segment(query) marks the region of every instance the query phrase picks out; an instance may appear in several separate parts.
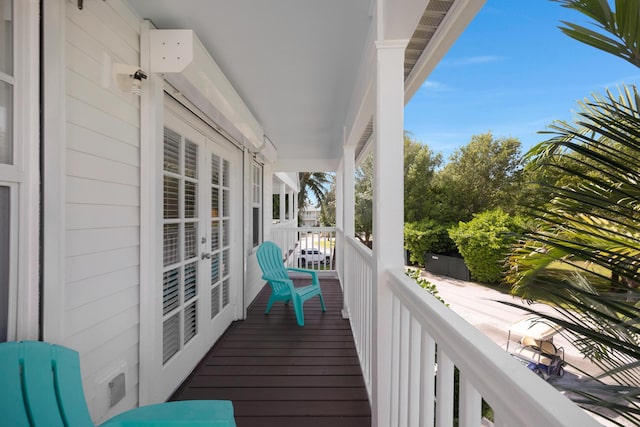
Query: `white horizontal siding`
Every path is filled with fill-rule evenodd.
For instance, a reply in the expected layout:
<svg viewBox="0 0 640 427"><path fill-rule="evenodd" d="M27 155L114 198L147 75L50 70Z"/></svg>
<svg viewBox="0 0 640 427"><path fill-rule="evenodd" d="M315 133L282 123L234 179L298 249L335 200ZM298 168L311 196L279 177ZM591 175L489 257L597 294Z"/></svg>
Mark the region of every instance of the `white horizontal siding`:
<svg viewBox="0 0 640 427"><path fill-rule="evenodd" d="M108 2L113 4L102 5L94 4L103 2L86 1L81 11L76 7L75 2L69 2L67 8L67 19L79 29L78 33L67 33L67 44L74 46L88 46L92 40L96 42L100 49L95 52L105 51L116 55L127 63L138 63L139 57L139 26L133 27L112 10L112 6L122 8L114 2ZM73 31L73 26L67 25L70 31Z"/></svg>
<svg viewBox="0 0 640 427"><path fill-rule="evenodd" d="M80 255L72 257L67 257L66 267L67 281L72 282L96 276L103 275L118 269L139 265L139 246L132 246L130 247L109 251Z"/></svg>
<svg viewBox="0 0 640 427"><path fill-rule="evenodd" d="M66 177L66 184L67 202L77 204L102 204L122 206L129 206L138 207L140 202L139 187L132 185L101 181L90 179L75 177Z"/></svg>
<svg viewBox="0 0 640 427"><path fill-rule="evenodd" d="M66 103L67 117L69 123L92 130L92 131L109 137L115 139L132 144L136 144L139 140L139 127L124 122L89 104L84 103L72 97L67 97Z"/></svg>
<svg viewBox="0 0 640 427"><path fill-rule="evenodd" d="M97 157L106 158L126 164L135 166L139 165L139 147L135 145L112 138L107 135L97 133L90 129L79 127L72 124L67 126L67 148L80 152L91 154ZM132 141L137 143L138 141Z"/></svg>
<svg viewBox="0 0 640 427"><path fill-rule="evenodd" d="M139 279L139 269L137 265L133 267L127 267L117 271L113 271L108 274L94 276L73 282L67 284L66 310L73 310L102 299L119 292L127 288L133 287L137 288Z"/></svg>
<svg viewBox="0 0 640 427"><path fill-rule="evenodd" d="M263 287L266 282L262 278L262 272L257 262L257 258L254 251L247 259L247 272L245 284L245 306L248 306L252 302Z"/></svg>
<svg viewBox="0 0 640 427"><path fill-rule="evenodd" d="M65 61L66 67L66 117L65 188L66 192L65 221L65 281L63 314L64 344L79 351L85 395L92 417L97 421L136 406L138 399L139 344L140 210L139 98L127 92L121 92L112 81L110 64L116 62L137 64L139 60L139 21L120 0L105 2L86 1L81 11L74 2L67 2ZM109 408L108 381L121 372L125 372L127 392L124 399L115 408Z"/></svg>
<svg viewBox="0 0 640 427"><path fill-rule="evenodd" d="M104 205L93 205L69 204L67 207L67 229L71 230L76 229L122 227L138 226L139 222L139 207Z"/></svg>
<svg viewBox="0 0 640 427"><path fill-rule="evenodd" d="M113 316L116 310L124 311L136 307L139 299L138 295L138 291L135 287L131 287L106 297L102 299L79 307L69 311L65 319L65 329L69 335L73 335L92 328L99 324L104 322Z"/></svg>
<svg viewBox="0 0 640 427"><path fill-rule="evenodd" d="M66 158L68 167L67 172L67 176L89 178L101 181L139 186L139 167L79 152L68 149Z"/></svg>
<svg viewBox="0 0 640 427"><path fill-rule="evenodd" d="M136 227L122 227L113 229L107 228L102 229L74 230L68 231L66 235L67 237L66 245L68 257L73 257L90 254L101 254L104 252L137 246L139 242L137 235L139 229Z"/></svg>

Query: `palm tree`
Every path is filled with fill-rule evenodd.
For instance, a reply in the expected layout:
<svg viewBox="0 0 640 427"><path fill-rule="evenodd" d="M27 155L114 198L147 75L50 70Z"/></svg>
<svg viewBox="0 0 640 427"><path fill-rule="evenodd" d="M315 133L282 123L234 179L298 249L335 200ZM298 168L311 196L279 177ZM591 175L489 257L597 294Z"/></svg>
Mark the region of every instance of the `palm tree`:
<svg viewBox="0 0 640 427"><path fill-rule="evenodd" d="M607 91L605 96L595 95L580 104L575 123L555 122L545 133L551 137L528 152L529 168L537 169L540 179L537 190L547 195L548 204L527 207L536 221L516 246L509 260L512 270L510 277L514 291L527 298L542 294L555 303L556 315L537 313L565 327L565 333L582 353L602 369L602 374L593 378L595 386L570 390L578 396L576 402L598 413L603 406L635 424L640 424L640 295L637 288L640 283L640 125L640 95L636 87L624 86L617 95ZM607 0L554 0L566 7L578 10L595 21L608 35L565 22L562 30L575 39L620 57L640 67L640 3L636 0L617 0L615 13ZM568 263L572 273L558 274L558 270L550 267ZM612 274L593 273L589 267L594 265Z"/></svg>
<svg viewBox="0 0 640 427"><path fill-rule="evenodd" d="M325 172L304 172L299 174L300 190L298 200L298 209L302 210L310 199L310 195L313 194L318 204L321 204L324 200L325 195L327 188L331 181L329 175Z"/></svg>

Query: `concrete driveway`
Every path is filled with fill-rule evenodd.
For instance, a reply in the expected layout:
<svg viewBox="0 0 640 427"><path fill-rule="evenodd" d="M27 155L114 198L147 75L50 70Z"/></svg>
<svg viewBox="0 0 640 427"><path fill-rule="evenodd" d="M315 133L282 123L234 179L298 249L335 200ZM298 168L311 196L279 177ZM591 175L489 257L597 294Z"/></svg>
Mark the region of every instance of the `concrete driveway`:
<svg viewBox="0 0 640 427"><path fill-rule="evenodd" d="M501 303L498 301L508 301L523 307L527 306L541 312L553 314L554 310L550 307L543 304L536 304L530 305L518 298L494 290L473 282L468 282L422 271L422 276L437 286L439 296L448 304L450 308L486 335L505 350L510 325L524 316L527 312ZM555 335L554 344L558 347L563 347L565 351L565 360L571 364L593 375L601 373L600 369L584 358L575 347L560 335ZM548 378L549 383L558 387L574 387L579 388L584 385L587 380L579 371L571 366L566 366L564 376ZM619 425L632 426L628 421L617 418L615 414L609 412L608 418L616 419ZM610 421L594 415L597 420L606 426L613 425ZM513 342L509 348L513 348Z"/></svg>

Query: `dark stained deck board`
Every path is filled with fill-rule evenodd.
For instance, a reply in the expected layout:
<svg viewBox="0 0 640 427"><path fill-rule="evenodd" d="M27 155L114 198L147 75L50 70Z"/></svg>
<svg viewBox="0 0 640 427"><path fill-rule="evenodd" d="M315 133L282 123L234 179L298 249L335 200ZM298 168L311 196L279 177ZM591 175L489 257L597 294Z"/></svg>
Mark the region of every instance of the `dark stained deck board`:
<svg viewBox="0 0 640 427"><path fill-rule="evenodd" d="M304 304L305 327L297 327L293 306L276 303L268 315L263 314L271 291L266 285L249 309L246 320L234 322L203 359L191 375L178 389L170 400L203 399L227 399L233 401L237 427L305 426L358 427L371 425L370 407L349 323L341 317L342 295L339 284L336 280L320 280L327 311L322 313L317 297Z"/></svg>

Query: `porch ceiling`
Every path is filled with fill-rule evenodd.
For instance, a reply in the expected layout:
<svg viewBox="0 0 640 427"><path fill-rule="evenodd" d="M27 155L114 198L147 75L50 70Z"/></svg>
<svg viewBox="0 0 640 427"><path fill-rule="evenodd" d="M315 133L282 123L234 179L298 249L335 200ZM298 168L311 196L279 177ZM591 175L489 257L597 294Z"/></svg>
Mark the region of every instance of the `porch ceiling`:
<svg viewBox="0 0 640 427"><path fill-rule="evenodd" d="M244 0L128 0L132 7L141 17L151 20L158 29L193 29L264 129L265 133L278 149L278 159L310 161L325 160L333 162L340 157L345 121L372 20L371 16L372 0L272 0L266 1Z"/></svg>

